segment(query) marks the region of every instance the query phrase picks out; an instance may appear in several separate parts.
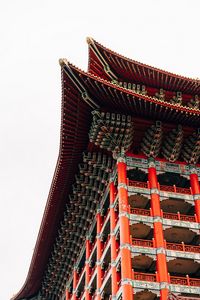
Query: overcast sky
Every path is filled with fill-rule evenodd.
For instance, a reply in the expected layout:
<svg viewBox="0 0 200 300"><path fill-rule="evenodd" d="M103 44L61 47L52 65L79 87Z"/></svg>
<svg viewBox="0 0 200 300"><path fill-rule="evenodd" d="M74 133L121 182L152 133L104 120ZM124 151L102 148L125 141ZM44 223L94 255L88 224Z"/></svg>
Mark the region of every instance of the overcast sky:
<svg viewBox="0 0 200 300"><path fill-rule="evenodd" d="M86 36L91 36L104 45L121 54L139 61L177 73L191 77L200 77L200 26L199 22L200 0L168 0L164 1L160 0L87 1L16 0L2 1L0 8L0 144L0 270L0 300L7 300L22 287L27 274L49 190L58 154L59 146L60 115L61 107L61 89L60 68L57 59L64 57L86 71L88 51L86 41Z"/></svg>

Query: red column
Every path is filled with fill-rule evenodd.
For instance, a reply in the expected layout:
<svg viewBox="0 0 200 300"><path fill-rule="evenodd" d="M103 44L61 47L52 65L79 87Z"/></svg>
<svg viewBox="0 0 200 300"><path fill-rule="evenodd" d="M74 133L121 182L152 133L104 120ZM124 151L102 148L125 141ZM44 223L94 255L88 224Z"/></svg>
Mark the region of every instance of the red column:
<svg viewBox="0 0 200 300"><path fill-rule="evenodd" d="M73 294L72 299L75 300L77 299L76 294L76 289L78 281L78 274L76 269L74 269L73 274Z"/></svg>
<svg viewBox="0 0 200 300"><path fill-rule="evenodd" d="M196 170L197 169L193 166L191 166L190 169L190 182L192 193L194 197L195 205L195 213L197 217L197 220L200 224L200 190L198 176Z"/></svg>
<svg viewBox="0 0 200 300"><path fill-rule="evenodd" d="M117 249L118 247L116 239L114 232L115 226L116 228L117 219L117 215L114 208L114 204L116 192L116 189L112 180L110 183L110 226L111 246L111 284L112 296L115 296L117 292L119 287L118 285L119 279L119 275L116 268L117 267L112 264L116 261L117 255Z"/></svg>
<svg viewBox="0 0 200 300"><path fill-rule="evenodd" d="M89 292L88 287L90 279L91 269L89 264L89 260L91 248L90 242L88 238L86 240L86 254L85 271L85 300L90 300L91 298L91 296Z"/></svg>
<svg viewBox="0 0 200 300"><path fill-rule="evenodd" d="M68 300L70 299L70 294L68 289L67 287L65 295L65 299Z"/></svg>
<svg viewBox="0 0 200 300"><path fill-rule="evenodd" d="M119 157L117 162L118 178L118 184L119 206L119 215L120 231L120 235L121 269L122 291L122 300L133 300L133 289L131 284L127 280L132 280L132 270L131 251L129 250L130 242L130 233L129 220L128 216L129 210L128 200L127 185L126 162L124 157Z"/></svg>
<svg viewBox="0 0 200 300"><path fill-rule="evenodd" d="M154 237L155 243L157 250L157 262L156 262L159 281L161 282L163 286L161 286L161 295L160 299L163 300L167 300L168 298L168 274L166 257L165 252L165 244L163 232L162 223L160 217L161 217L160 200L156 170L154 161L152 158L150 161L149 159L148 178L149 184L151 191L151 203L152 215L154 218Z"/></svg>
<svg viewBox="0 0 200 300"><path fill-rule="evenodd" d="M102 283L103 272L101 266L100 261L102 253L102 243L100 235L102 224L102 218L100 213L100 209L99 211L98 209L96 217L97 219L97 260L96 264L97 274L97 295L96 299L98 300L102 299L101 298L100 294L99 294Z"/></svg>

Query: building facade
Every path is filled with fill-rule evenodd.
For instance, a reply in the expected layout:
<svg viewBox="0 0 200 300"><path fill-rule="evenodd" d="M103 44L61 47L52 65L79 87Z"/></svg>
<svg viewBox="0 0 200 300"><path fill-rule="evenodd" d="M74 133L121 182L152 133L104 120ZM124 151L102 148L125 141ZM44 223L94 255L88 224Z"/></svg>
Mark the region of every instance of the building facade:
<svg viewBox="0 0 200 300"><path fill-rule="evenodd" d="M199 185L200 167L199 163L200 151L200 110L199 106L200 88L200 81L169 73L126 58L108 49L89 37L89 59L88 72L83 72L64 59L60 60L62 79L62 108L61 141L57 165L27 278L22 290L12 299L17 300L27 299L44 300L80 300L121 299L125 300L184 299L198 299L200 294L200 190Z"/></svg>

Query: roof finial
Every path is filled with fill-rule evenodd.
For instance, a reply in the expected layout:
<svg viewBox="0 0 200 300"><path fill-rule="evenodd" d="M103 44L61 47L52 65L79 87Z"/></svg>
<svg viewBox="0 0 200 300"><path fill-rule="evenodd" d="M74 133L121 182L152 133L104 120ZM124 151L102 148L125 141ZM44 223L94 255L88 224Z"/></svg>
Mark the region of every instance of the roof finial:
<svg viewBox="0 0 200 300"><path fill-rule="evenodd" d="M88 44L89 45L94 44L94 40L90 37L88 37L87 36L86 41Z"/></svg>
<svg viewBox="0 0 200 300"><path fill-rule="evenodd" d="M69 64L67 60L68 59L63 58L60 58L59 61L60 66L62 67L66 65L68 66Z"/></svg>

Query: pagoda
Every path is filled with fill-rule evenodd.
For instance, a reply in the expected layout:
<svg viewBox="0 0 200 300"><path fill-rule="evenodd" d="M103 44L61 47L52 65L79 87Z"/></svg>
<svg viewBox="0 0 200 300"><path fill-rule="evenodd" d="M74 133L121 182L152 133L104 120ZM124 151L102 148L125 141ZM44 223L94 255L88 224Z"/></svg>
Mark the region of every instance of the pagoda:
<svg viewBox="0 0 200 300"><path fill-rule="evenodd" d="M30 267L25 284L13 300L89 300L112 299L135 300L200 299L200 189L199 185L200 167L199 163L200 153L200 80L187 78L152 67L124 57L106 48L91 38L88 38L89 54L88 72L82 71L64 59L60 59L62 82L62 110L60 148L56 167Z"/></svg>

